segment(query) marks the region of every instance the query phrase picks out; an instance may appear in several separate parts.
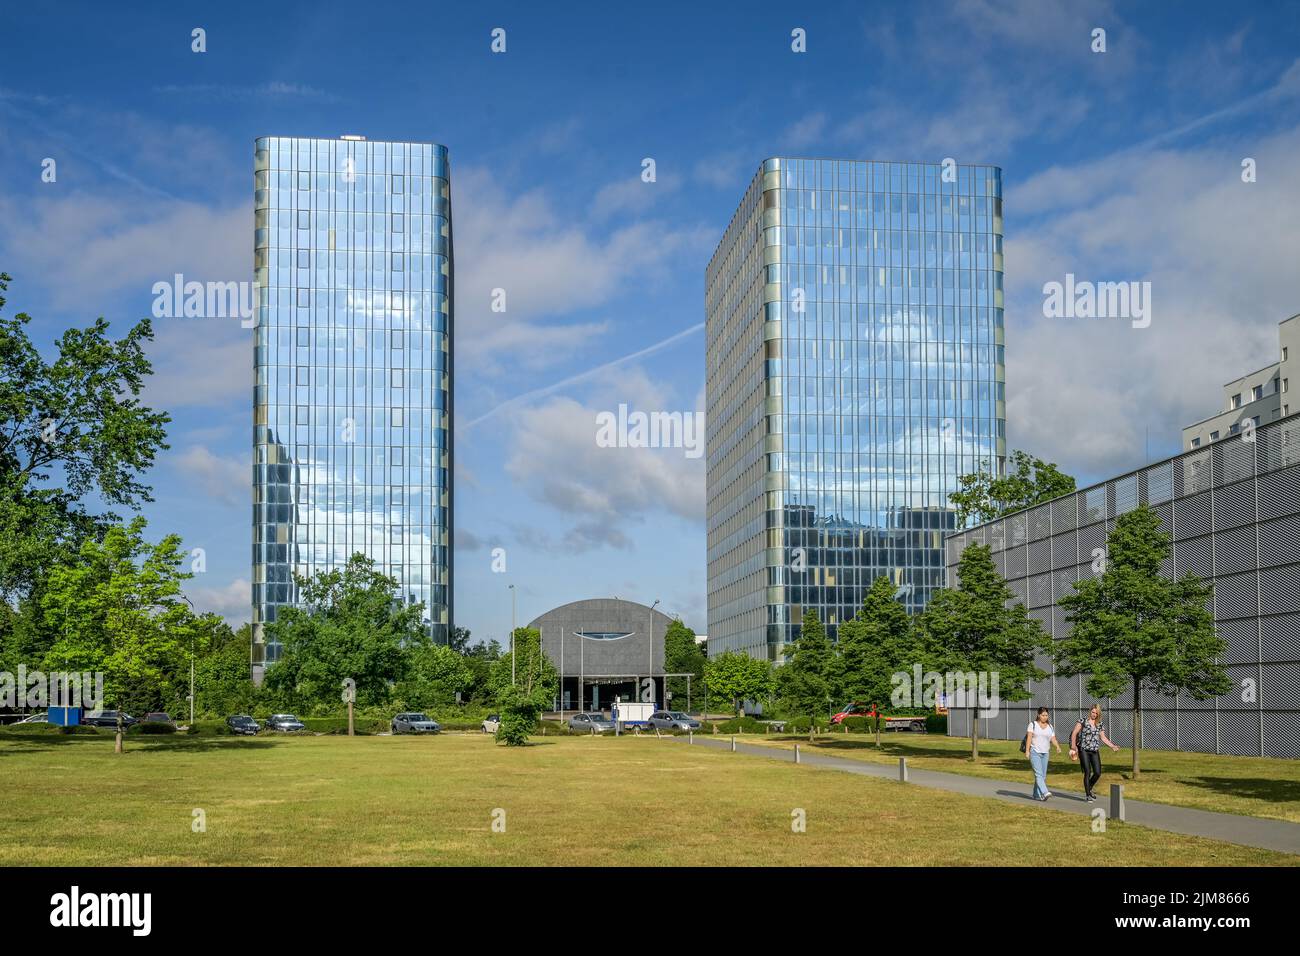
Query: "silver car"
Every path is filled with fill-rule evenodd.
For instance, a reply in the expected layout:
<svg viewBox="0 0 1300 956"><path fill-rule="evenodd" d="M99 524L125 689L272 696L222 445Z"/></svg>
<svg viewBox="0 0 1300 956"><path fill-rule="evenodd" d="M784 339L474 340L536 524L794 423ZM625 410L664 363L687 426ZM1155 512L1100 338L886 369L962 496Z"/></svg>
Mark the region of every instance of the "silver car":
<svg viewBox="0 0 1300 956"><path fill-rule="evenodd" d="M701 724L684 712L678 711L656 711L650 716L648 723L652 728L675 730L695 730L700 728Z"/></svg>
<svg viewBox="0 0 1300 956"><path fill-rule="evenodd" d="M441 726L423 713L412 712L398 714L391 720L391 729L393 734L410 733L420 734L425 733L437 733L441 730Z"/></svg>
<svg viewBox="0 0 1300 956"><path fill-rule="evenodd" d="M566 722L571 730L589 733L594 732L599 733L614 731L616 727L614 722L598 712L576 714Z"/></svg>
<svg viewBox="0 0 1300 956"><path fill-rule="evenodd" d="M500 722L500 716L497 714L490 714L482 721L481 726L482 732L490 734L495 734L499 728Z"/></svg>

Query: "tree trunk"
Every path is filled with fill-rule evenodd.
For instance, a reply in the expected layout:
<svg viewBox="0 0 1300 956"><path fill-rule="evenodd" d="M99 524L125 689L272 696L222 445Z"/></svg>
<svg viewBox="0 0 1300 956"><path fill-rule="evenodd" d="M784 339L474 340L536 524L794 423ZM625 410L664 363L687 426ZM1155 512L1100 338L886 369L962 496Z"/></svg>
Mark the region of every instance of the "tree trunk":
<svg viewBox="0 0 1300 956"><path fill-rule="evenodd" d="M117 726L115 738L115 746L114 753L119 754L124 753L124 730L122 713L119 709L117 713Z"/></svg>
<svg viewBox="0 0 1300 956"><path fill-rule="evenodd" d="M1134 680L1134 686L1132 724L1132 774L1134 781L1140 777L1140 758L1141 720L1140 712L1141 706L1141 681Z"/></svg>
<svg viewBox="0 0 1300 956"><path fill-rule="evenodd" d="M978 760L979 755L978 714L977 708L971 708L971 754L972 760Z"/></svg>

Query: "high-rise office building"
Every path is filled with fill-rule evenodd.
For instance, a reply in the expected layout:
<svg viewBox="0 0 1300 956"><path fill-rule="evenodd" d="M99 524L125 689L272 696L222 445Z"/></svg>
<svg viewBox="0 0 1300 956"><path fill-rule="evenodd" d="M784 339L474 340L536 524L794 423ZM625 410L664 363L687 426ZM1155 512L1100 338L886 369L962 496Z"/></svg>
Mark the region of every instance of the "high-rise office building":
<svg viewBox="0 0 1300 956"><path fill-rule="evenodd" d="M372 142L350 135L339 139L261 138L255 143L255 353L252 595L254 630L253 674L278 657L279 648L266 640L265 626L298 597L294 577L342 566L353 553L362 552L398 581L403 600L423 603L433 639L446 640L452 613L452 236L449 162L445 146L420 143Z"/></svg>
<svg viewBox="0 0 1300 956"><path fill-rule="evenodd" d="M778 660L799 633L803 611L813 607L832 633L858 609L865 589L881 574L893 579L910 610L919 610L944 582L943 537L957 526L947 498L960 475L984 467L1000 471L1005 454L1001 174L998 167L775 158L765 161L756 174L707 269L707 416L708 633L710 654L731 650Z"/></svg>

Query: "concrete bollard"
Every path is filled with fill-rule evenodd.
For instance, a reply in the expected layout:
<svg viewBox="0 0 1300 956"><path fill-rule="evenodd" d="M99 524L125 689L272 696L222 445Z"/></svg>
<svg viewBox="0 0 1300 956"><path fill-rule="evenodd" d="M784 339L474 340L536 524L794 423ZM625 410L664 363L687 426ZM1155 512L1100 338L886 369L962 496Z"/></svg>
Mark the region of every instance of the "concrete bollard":
<svg viewBox="0 0 1300 956"><path fill-rule="evenodd" d="M1110 787L1110 819L1121 821L1125 821L1125 806L1123 789L1123 785L1113 783Z"/></svg>
<svg viewBox="0 0 1300 956"><path fill-rule="evenodd" d="M688 730L688 744L693 744L693 731Z"/></svg>
<svg viewBox="0 0 1300 956"><path fill-rule="evenodd" d="M730 739L730 749L732 753L736 752L736 743L735 738L733 735Z"/></svg>
<svg viewBox="0 0 1300 956"><path fill-rule="evenodd" d="M908 782L908 769L906 759L905 757L899 757L899 780L904 783Z"/></svg>
<svg viewBox="0 0 1300 956"><path fill-rule="evenodd" d="M796 743L794 747L794 762L798 765L801 761L800 746Z"/></svg>

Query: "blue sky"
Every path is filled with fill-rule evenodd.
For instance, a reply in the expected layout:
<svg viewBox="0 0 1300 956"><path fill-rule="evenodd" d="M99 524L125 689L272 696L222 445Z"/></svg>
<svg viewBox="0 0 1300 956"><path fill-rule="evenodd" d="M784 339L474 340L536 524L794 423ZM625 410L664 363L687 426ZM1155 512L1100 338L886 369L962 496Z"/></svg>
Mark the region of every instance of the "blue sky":
<svg viewBox="0 0 1300 956"><path fill-rule="evenodd" d="M517 584L521 622L567 600L606 595L654 601L705 630L704 463L679 451L595 448L593 415L625 403L644 410L689 411L703 406L703 270L758 162L771 154L998 164L1004 169L1009 444L1053 459L1086 482L1177 452L1180 427L1219 410L1221 382L1276 360L1276 322L1300 311L1300 8L1293 4L1022 2L911 3L652 5L226 3L9 5L0 16L0 268L14 275L7 308L33 313L39 343L102 314L120 329L151 312L153 283L171 278L238 281L251 277L252 140L260 135L371 137L442 142L451 149L457 262L456 621L479 637L503 637L509 625L508 583ZM176 530L208 560L189 588L197 603L242 620L248 603L252 354L249 333L231 320L158 319L149 401L173 414L170 447L151 476L157 502L144 508L154 535ZM1152 324L1044 318L1042 286L1069 273L1096 281L1151 281ZM491 289L507 289L507 312L490 311ZM507 574L490 570L493 547L506 548ZM791 52L792 29L807 30L807 53ZM193 28L206 29L207 53L191 52ZM506 29L506 53L489 50L494 27ZM1257 182L1241 182L1241 160L1256 160ZM657 182L640 181L643 158L655 159ZM40 181L44 158L57 160L57 181ZM1091 51L1093 29L1106 30L1106 52Z"/></svg>

